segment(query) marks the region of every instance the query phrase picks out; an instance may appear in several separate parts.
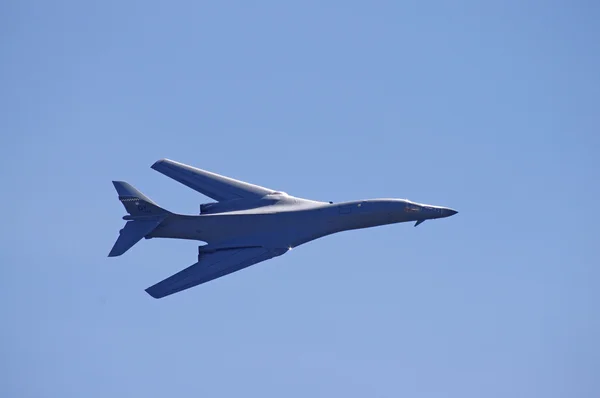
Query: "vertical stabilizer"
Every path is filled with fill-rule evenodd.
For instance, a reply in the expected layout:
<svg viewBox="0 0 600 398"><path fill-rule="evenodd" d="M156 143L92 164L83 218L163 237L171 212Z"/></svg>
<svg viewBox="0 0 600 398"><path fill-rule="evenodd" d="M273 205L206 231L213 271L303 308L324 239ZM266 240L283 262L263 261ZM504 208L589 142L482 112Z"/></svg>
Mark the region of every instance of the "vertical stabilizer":
<svg viewBox="0 0 600 398"><path fill-rule="evenodd" d="M113 184L119 196L118 197L128 213L132 216L148 216L165 214L169 214L169 212L163 209L135 188L126 182L120 181L113 181Z"/></svg>
<svg viewBox="0 0 600 398"><path fill-rule="evenodd" d="M171 213L160 207L150 199L126 182L120 181L113 181L113 184L118 194L119 199L125 208L128 214L125 218L131 220L126 223L124 228L120 230L120 234L108 256L111 257L122 255L139 241L154 230Z"/></svg>

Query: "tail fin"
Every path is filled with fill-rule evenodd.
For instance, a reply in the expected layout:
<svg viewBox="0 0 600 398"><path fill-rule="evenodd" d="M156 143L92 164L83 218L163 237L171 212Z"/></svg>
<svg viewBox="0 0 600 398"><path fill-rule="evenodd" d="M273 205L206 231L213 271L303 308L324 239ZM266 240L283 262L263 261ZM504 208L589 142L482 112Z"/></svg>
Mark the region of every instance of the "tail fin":
<svg viewBox="0 0 600 398"><path fill-rule="evenodd" d="M112 181L122 203L129 215L123 218L129 220L123 229L120 230L120 234L108 256L111 257L122 255L140 240L150 233L171 213L163 209L128 183L121 181Z"/></svg>
<svg viewBox="0 0 600 398"><path fill-rule="evenodd" d="M163 214L169 214L169 212L161 208L150 199L126 182L120 181L112 181L119 196L119 198L126 210L133 218L140 216L151 216Z"/></svg>

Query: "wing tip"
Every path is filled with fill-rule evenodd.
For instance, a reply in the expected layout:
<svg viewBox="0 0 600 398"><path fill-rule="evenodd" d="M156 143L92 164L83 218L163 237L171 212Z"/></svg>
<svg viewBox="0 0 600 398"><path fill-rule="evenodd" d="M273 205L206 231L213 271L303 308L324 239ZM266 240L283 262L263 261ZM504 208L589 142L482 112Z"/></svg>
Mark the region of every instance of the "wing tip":
<svg viewBox="0 0 600 398"><path fill-rule="evenodd" d="M178 163L170 159L166 158L161 158L152 164L151 167L152 169L157 170L162 166L165 165L173 164Z"/></svg>
<svg viewBox="0 0 600 398"><path fill-rule="evenodd" d="M161 296L156 292L150 288L146 288L148 289L145 289L146 293L152 297L152 298L157 299L161 298Z"/></svg>
<svg viewBox="0 0 600 398"><path fill-rule="evenodd" d="M118 242L118 238L117 240L111 249L107 257L115 257L120 256L125 253L124 252L117 244Z"/></svg>
<svg viewBox="0 0 600 398"><path fill-rule="evenodd" d="M145 289L146 293L155 299L159 299L169 295L169 293L164 291L165 290L157 288L157 286L152 286Z"/></svg>

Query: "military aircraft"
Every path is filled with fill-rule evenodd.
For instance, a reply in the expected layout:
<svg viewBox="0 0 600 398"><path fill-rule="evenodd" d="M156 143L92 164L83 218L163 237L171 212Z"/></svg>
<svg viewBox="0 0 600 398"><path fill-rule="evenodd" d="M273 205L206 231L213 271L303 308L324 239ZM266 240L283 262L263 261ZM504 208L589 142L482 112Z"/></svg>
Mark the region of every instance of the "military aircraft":
<svg viewBox="0 0 600 398"><path fill-rule="evenodd" d="M215 200L215 202L200 204L200 215L183 215L170 212L162 208L128 183L121 181L112 181L117 193L128 214L122 218L127 221L108 256L120 256L143 238L175 238L201 241L206 243L198 247L198 262L146 289L147 293L156 298L161 298L218 278L258 263L284 254L293 248L316 239L342 231L366 228L389 224L415 221L415 227L427 220L448 217L458 212L450 208L422 204L403 199L370 199L338 203L310 200L292 196L284 192L270 189L206 171L168 159L161 159L153 164L151 168Z"/></svg>

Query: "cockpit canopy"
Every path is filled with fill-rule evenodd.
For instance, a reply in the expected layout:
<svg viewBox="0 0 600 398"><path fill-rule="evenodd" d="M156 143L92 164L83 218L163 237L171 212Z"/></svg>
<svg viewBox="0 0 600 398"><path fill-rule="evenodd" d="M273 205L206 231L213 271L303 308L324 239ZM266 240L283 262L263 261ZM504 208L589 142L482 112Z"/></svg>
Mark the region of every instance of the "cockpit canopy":
<svg viewBox="0 0 600 398"><path fill-rule="evenodd" d="M411 202L407 202L404 209L405 212L412 213L420 212L422 208L420 208L422 207Z"/></svg>

